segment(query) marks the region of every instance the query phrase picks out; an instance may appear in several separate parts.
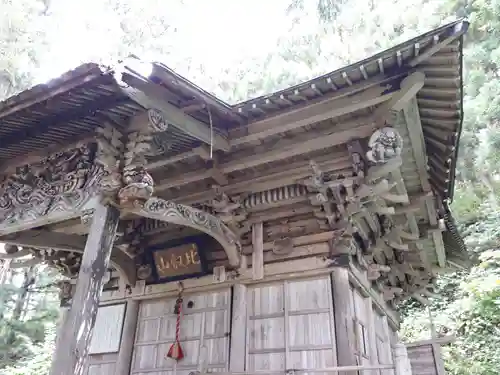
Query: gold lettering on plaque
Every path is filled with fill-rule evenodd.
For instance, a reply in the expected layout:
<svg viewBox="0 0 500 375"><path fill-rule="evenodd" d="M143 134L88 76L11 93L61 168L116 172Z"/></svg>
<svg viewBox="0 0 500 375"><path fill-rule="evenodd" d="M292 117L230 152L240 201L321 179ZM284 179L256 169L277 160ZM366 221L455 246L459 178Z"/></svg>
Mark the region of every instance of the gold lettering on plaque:
<svg viewBox="0 0 500 375"><path fill-rule="evenodd" d="M188 274L202 272L201 262L196 244L189 244L163 250L154 251L154 259L157 273L160 278L179 276L184 274Z"/></svg>

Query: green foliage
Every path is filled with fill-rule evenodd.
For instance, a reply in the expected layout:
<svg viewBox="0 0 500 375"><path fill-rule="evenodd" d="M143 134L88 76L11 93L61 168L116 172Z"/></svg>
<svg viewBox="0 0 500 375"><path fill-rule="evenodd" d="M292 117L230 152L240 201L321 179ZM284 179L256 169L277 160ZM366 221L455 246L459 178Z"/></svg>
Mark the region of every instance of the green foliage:
<svg viewBox="0 0 500 375"><path fill-rule="evenodd" d="M58 299L54 289L45 287L49 281L55 281L54 273L43 266L37 266L24 271L10 270L4 282L0 287L0 369L14 364L21 359L30 358L35 355L39 346L43 346L48 339L46 335L48 327L54 324L58 315Z"/></svg>
<svg viewBox="0 0 500 375"><path fill-rule="evenodd" d="M45 335L45 340L38 345L31 347L31 355L25 357L12 366L10 366L0 370L0 375L48 375L49 373L55 341L56 333L56 328L54 324L46 326L44 337Z"/></svg>
<svg viewBox="0 0 500 375"><path fill-rule="evenodd" d="M148 59L162 61L209 91L231 103L274 91L327 72L365 57L457 17L467 16L471 24L464 51L464 119L459 152L455 198L452 208L474 262L472 270L447 274L438 278L435 288L440 297L432 300L431 308L438 334L456 333L458 340L446 349L447 369L451 375L487 375L500 373L500 289L500 213L498 202L500 191L500 75L500 0L333 0L268 2L266 12L287 11L291 22L256 51L242 53L249 46L225 41L229 35L247 31L233 22L219 35L220 45L215 45L215 33L210 40L205 34L194 38L190 30L195 26L207 34L217 28L206 14L218 1L203 3L198 0L170 1L166 11L163 1L155 0L111 0L87 2L77 1L0 0L0 99L30 86L40 67L52 67L58 57L67 55L67 39L58 38L62 30L73 30L71 42L86 50L85 54L67 57L75 65L91 60L104 63L123 58L132 53ZM30 286L28 296L22 297L20 283L9 282L0 287L0 366L0 375L40 375L48 373L53 346L56 299L48 290L35 290L54 281L54 276L44 271L37 273L36 287ZM429 337L428 312L415 301L407 301L402 307L403 317L402 335L410 341ZM242 57L230 59L221 58L227 48L240 50ZM16 303L23 300L21 317L14 316ZM190 17L195 11L199 17L194 24ZM248 15L253 9L253 3L245 11Z"/></svg>

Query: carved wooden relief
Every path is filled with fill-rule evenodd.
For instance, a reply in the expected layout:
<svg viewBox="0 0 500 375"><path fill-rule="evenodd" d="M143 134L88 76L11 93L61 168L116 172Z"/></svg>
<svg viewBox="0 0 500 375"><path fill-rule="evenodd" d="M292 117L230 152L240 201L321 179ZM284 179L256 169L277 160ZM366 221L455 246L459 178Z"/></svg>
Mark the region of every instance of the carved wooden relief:
<svg viewBox="0 0 500 375"><path fill-rule="evenodd" d="M403 144L403 140L397 130L391 127L385 127L375 131L369 140L368 144L369 150L366 154L368 160L376 164L379 163L385 163L401 155Z"/></svg>
<svg viewBox="0 0 500 375"><path fill-rule="evenodd" d="M158 198L153 197L147 200L144 204L140 204L128 210L144 217L186 226L196 229L209 235L218 241L226 251L229 261L232 266L238 266L241 245L237 236L222 220L208 213L194 208Z"/></svg>
<svg viewBox="0 0 500 375"><path fill-rule="evenodd" d="M80 210L98 190L104 173L102 166L94 163L95 146L82 145L82 146L66 151L53 154L36 164L23 166L14 174L10 176L2 183L0 191L0 229L22 223L32 222L50 214Z"/></svg>

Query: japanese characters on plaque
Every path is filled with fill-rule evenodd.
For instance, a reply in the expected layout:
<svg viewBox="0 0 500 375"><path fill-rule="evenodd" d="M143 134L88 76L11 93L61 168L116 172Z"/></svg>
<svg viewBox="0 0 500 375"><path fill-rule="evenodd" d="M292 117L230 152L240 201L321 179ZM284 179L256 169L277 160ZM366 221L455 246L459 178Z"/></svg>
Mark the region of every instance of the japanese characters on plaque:
<svg viewBox="0 0 500 375"><path fill-rule="evenodd" d="M205 274L205 266L203 260L200 256L198 246L194 243L190 243L168 248L155 250L153 253L153 261L158 280L169 280L186 278L188 277Z"/></svg>

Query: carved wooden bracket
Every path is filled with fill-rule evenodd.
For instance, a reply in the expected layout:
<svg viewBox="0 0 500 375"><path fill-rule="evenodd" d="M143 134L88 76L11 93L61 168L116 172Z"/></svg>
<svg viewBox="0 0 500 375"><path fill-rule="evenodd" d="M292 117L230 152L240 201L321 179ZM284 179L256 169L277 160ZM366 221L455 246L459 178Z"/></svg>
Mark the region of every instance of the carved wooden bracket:
<svg viewBox="0 0 500 375"><path fill-rule="evenodd" d="M218 241L223 247L228 257L230 265L235 267L239 266L241 245L238 236L219 218L206 212L190 207L159 198L154 197L149 199L144 203L137 202L135 206L127 209L128 211L144 217L172 223L174 224L186 226L196 229L209 235Z"/></svg>

